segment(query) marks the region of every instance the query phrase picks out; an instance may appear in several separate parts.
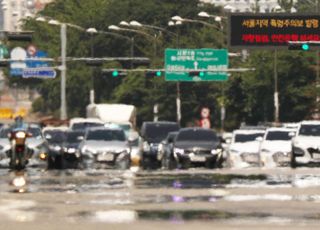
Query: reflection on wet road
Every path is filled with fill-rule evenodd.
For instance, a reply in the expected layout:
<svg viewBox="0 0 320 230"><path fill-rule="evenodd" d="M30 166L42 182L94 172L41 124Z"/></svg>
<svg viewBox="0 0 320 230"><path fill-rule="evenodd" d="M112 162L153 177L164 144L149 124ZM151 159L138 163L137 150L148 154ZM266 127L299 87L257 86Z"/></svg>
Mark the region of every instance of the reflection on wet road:
<svg viewBox="0 0 320 230"><path fill-rule="evenodd" d="M82 170L47 171L38 169L29 169L25 172L17 174L4 169L0 170L0 218L12 224L22 222L37 223L41 220L54 221L58 219L67 223L75 223L82 222L87 224L108 223L135 223L148 222L177 223L198 222L202 225L206 225L211 222L218 223L222 226L226 224L237 226L242 223L259 226L266 224L271 224L277 226L291 226L296 227L297 223L309 226L317 224L320 216L320 195L319 191L320 183L320 174L314 169L301 168L296 170L283 168L270 170L257 169L241 170L213 170L195 169L180 171L154 171Z"/></svg>

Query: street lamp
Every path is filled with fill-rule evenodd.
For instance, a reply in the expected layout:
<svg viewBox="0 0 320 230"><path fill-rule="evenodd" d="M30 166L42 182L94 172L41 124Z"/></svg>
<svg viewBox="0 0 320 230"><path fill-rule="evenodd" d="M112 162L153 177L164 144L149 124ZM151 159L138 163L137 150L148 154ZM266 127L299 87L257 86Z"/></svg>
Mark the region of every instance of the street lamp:
<svg viewBox="0 0 320 230"><path fill-rule="evenodd" d="M142 31L138 30L125 28L114 25L111 25L109 26L108 27L109 30L122 31L132 32L138 34L139 34L151 39L153 42L155 38L151 35ZM120 25L130 26L128 22L123 21L119 23L121 24ZM133 41L134 37L131 37L132 41ZM154 57L156 54L154 50L154 52ZM133 53L133 48L132 51Z"/></svg>
<svg viewBox="0 0 320 230"><path fill-rule="evenodd" d="M128 40L131 44L130 49L130 57L133 57L134 55L134 39L132 36L131 38L127 36L122 35L122 34L105 31L95 29L97 28L91 27L87 29L86 28L86 32L92 34L90 35L97 34L102 34L109 35L121 38Z"/></svg>
<svg viewBox="0 0 320 230"><path fill-rule="evenodd" d="M219 30L220 28L217 26L203 21L194 19L183 18L177 15L170 18L174 21L179 21L183 23L184 22L188 22L199 23L209 27L212 27Z"/></svg>
<svg viewBox="0 0 320 230"><path fill-rule="evenodd" d="M61 66L60 64L59 69L61 72L61 92L60 96L61 100L60 109L60 119L62 120L66 120L67 118L67 112L66 93L66 75L67 69L66 60L67 40L67 35L66 37L67 31L67 26L78 29L78 30L85 31L85 29L79 26L73 24L67 23L63 23L53 19L49 19L48 24L60 26L60 31L61 51ZM47 22L47 19L43 17L39 17L35 19L38 21L43 22Z"/></svg>
<svg viewBox="0 0 320 230"><path fill-rule="evenodd" d="M137 21L133 20L128 23L123 21L119 23L122 25L137 27L142 28L146 28L163 32L167 34L172 37L175 37L176 39L176 45L178 48L179 44L179 38L178 34L172 32L167 30L167 29L157 26L145 24L143 24ZM180 125L181 117L181 109L180 90L180 86L178 81L177 84L177 97L176 101L177 107L177 121ZM154 120L157 120L156 116ZM155 50L156 48L156 43L155 45ZM177 24L181 24L181 21L180 23ZM156 55L156 50L155 53ZM156 35L155 36L156 38Z"/></svg>

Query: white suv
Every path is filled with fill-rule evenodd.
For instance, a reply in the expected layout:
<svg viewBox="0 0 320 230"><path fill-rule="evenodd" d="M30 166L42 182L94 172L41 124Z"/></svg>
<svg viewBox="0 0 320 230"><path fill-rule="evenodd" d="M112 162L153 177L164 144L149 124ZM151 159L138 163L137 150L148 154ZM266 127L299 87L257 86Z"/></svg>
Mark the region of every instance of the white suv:
<svg viewBox="0 0 320 230"><path fill-rule="evenodd" d="M320 162L320 121L302 121L299 125L297 131L292 140L292 148L291 163L291 167L296 167L298 163L306 164L312 162Z"/></svg>

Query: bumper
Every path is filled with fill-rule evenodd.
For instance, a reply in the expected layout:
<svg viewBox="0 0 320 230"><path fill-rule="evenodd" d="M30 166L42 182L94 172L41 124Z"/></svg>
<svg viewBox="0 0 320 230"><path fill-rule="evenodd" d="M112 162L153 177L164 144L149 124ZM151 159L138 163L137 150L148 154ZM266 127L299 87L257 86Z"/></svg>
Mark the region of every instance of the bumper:
<svg viewBox="0 0 320 230"><path fill-rule="evenodd" d="M292 153L297 163L305 164L310 163L320 163L320 150L319 148L315 149L311 148L303 148L298 146L294 146L293 149Z"/></svg>
<svg viewBox="0 0 320 230"><path fill-rule="evenodd" d="M216 162L221 156L218 154L194 154L190 153L192 154L175 154L175 157L178 162L182 163L182 162L184 163L189 162L187 163L199 164L203 163L204 164L207 162Z"/></svg>

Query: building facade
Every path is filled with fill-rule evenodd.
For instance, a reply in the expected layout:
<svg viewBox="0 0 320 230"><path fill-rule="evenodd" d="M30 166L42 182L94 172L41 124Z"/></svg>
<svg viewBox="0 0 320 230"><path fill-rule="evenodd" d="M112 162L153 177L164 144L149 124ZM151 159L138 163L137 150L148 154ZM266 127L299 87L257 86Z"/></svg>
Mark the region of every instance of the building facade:
<svg viewBox="0 0 320 230"><path fill-rule="evenodd" d="M212 4L216 6L220 6L224 8L226 11L231 12L258 12L262 13L277 12L281 12L282 9L278 3L278 0L200 0L200 2Z"/></svg>
<svg viewBox="0 0 320 230"><path fill-rule="evenodd" d="M51 0L2 0L1 3L0 17L1 17L0 21L1 25L0 23L1 30L8 31L12 31L12 32L21 30L21 19L28 17L33 15L44 8L46 4L47 4L53 1Z"/></svg>

